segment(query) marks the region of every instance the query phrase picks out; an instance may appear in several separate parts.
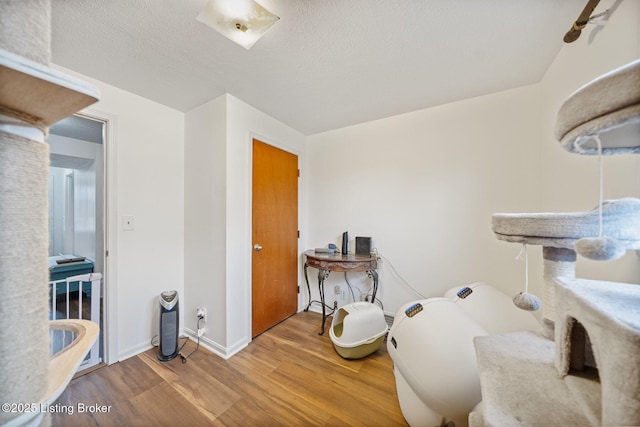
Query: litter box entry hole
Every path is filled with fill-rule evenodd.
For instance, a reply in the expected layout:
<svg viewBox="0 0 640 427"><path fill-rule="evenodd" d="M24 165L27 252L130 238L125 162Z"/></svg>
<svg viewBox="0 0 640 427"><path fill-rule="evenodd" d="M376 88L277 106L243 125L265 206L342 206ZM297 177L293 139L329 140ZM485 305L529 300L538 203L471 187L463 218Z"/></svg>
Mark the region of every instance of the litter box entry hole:
<svg viewBox="0 0 640 427"><path fill-rule="evenodd" d="M335 336L339 338L340 337L341 337L343 332L344 322L343 324L344 319L348 313L343 309L340 309L337 314L336 322L335 323L333 327L333 331Z"/></svg>

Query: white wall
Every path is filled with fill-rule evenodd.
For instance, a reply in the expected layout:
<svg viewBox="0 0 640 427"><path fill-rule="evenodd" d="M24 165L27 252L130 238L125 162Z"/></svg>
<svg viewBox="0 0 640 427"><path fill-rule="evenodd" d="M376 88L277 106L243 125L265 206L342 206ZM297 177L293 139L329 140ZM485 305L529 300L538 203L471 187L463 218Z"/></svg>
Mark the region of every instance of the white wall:
<svg viewBox="0 0 640 427"><path fill-rule="evenodd" d="M251 142L254 138L297 154L301 163L304 158L305 139L303 135L231 95L224 95L187 113L186 118L185 209L186 227L185 256L188 267L185 277L187 325L195 325L195 306L205 306L208 311L207 331L203 340L212 350L224 357L228 357L243 348L251 339ZM304 184L302 180L299 188L302 195ZM206 171L202 168L216 169Z"/></svg>
<svg viewBox="0 0 640 427"><path fill-rule="evenodd" d="M524 287L524 264L513 260L521 248L497 241L491 230L491 213L530 210L538 205L539 138L540 88L535 85L454 103L320 134L308 137L307 170L309 196L307 200L308 248L323 246L330 242L340 245L341 233L348 230L352 240L356 236L370 236L381 255L379 298L383 301L385 312L394 314L402 304L416 299L392 270L391 263L405 280L425 297L440 296L451 287L483 280L512 294ZM333 284L344 286L344 275L333 272L327 281L327 297L333 302ZM352 273L349 280L363 290L370 284L365 274ZM313 298L318 299L315 271L310 274ZM350 302L338 299L339 306Z"/></svg>
<svg viewBox="0 0 640 427"><path fill-rule="evenodd" d="M252 141L255 137L263 142L298 155L299 166L305 162L305 139L304 135L238 99L228 94L227 149L227 269L227 344L229 349L234 352L245 346L251 339L251 258L252 254L251 227L252 222L251 211ZM299 229L304 231L304 195L307 194L304 177L299 180L299 202L303 206L299 213ZM305 239L303 235L299 241L299 251L303 251ZM299 306L301 306L303 294L299 294Z"/></svg>
<svg viewBox="0 0 640 427"><path fill-rule="evenodd" d="M524 263L513 260L519 249L517 245L496 240L491 231L490 216L495 212L583 211L597 206L597 159L565 153L553 136L556 112L564 99L578 87L605 72L639 57L640 2L628 1L619 4L607 25L593 35L590 25L577 42L564 46L540 84L446 105L308 137L308 248L339 242L341 233L348 230L352 240L356 235L371 236L382 257L380 297L387 313L394 313L401 304L416 298L392 269L389 260L405 280L426 297L437 296L450 287L477 281L486 281L511 295L522 288L524 280ZM605 198L640 197L640 174L638 156L607 157L605 161ZM599 263L582 259L578 262L578 276L637 283L640 276L640 260L634 253L616 262ZM541 249L530 247L530 292L542 295ZM333 285L345 286L343 275L332 273L326 285L329 304L337 297L339 306L349 302L333 295ZM363 273L349 279L363 291L370 283ZM595 12L600 12L615 4L614 0L605 0ZM315 300L318 294L314 274L310 278Z"/></svg>
<svg viewBox="0 0 640 427"><path fill-rule="evenodd" d="M218 351L223 352L226 345L226 239L226 113L227 107L226 96L222 96L188 112L185 117L185 186L184 190L185 204L185 288L184 311L185 327L192 332L197 330L196 307L207 307L207 322L200 325L206 329L205 340L212 346L219 345Z"/></svg>
<svg viewBox="0 0 640 427"><path fill-rule="evenodd" d="M640 1L622 1L613 13L607 25L601 28L590 25L583 31L579 39L573 43L564 45L545 75L542 84L542 136L541 141L542 157L541 182L543 190L540 209L551 211L584 211L597 207L599 194L598 156L582 156L566 152L554 137L557 110L568 96L583 85L606 72L640 58ZM604 156L604 198L640 197L640 174L638 155ZM640 259L632 251L620 260L604 262L591 261L579 256L577 266L577 275L581 277L638 283L640 279ZM594 14L606 10L617 2L613 0L601 1Z"/></svg>
<svg viewBox="0 0 640 427"><path fill-rule="evenodd" d="M107 307L109 314L109 326L116 331L110 344L109 354L120 360L149 348L151 339L158 329L158 300L160 292L175 288L183 297L184 255L184 114L180 112L69 70L56 67L96 86L101 90L101 100L87 109L95 115L103 115L111 118L112 144L107 150L115 149L116 157L109 168L117 174L109 180L116 188L109 188L113 203L107 208L113 214L109 217L108 232L117 240L109 242L110 265L117 265L114 275L107 275L106 280L110 295L115 295L115 301ZM121 219L123 215L133 215L135 219L135 231L122 231Z"/></svg>

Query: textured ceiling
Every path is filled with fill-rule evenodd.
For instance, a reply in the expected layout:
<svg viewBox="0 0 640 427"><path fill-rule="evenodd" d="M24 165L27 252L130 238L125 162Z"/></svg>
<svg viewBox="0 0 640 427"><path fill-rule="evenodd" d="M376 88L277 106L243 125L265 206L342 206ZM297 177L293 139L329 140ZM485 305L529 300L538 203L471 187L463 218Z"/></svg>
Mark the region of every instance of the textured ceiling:
<svg viewBox="0 0 640 427"><path fill-rule="evenodd" d="M195 19L207 0L52 0L52 59L54 63L179 110L187 111L227 92L307 135L503 90L539 82L563 43L562 38L585 5L586 0L260 0L261 4L281 18L252 49L246 50L230 41Z"/></svg>

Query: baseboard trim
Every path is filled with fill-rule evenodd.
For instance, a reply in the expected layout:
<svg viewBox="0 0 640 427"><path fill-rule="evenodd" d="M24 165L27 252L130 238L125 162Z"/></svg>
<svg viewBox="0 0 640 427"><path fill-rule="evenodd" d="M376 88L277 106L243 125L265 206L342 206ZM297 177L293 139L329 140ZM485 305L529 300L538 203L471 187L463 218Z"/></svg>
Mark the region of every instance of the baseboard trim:
<svg viewBox="0 0 640 427"><path fill-rule="evenodd" d="M226 360L228 359L246 347L248 343L240 341L229 347L223 346L207 337L203 336L204 337L200 337L200 345L218 356ZM198 342L197 333L191 329L185 328L184 333L194 342Z"/></svg>

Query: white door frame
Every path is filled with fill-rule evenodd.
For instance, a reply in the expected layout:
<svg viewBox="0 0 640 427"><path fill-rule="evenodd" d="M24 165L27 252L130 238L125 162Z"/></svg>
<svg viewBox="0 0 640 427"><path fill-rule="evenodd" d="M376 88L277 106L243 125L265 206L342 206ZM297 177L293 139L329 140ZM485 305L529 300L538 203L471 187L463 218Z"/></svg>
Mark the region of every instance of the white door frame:
<svg viewBox="0 0 640 427"><path fill-rule="evenodd" d="M103 223L104 261L103 284L104 293L103 306L103 317L102 321L104 346L103 361L108 365L118 361L118 356L117 293L117 184L117 140L116 136L117 120L116 116L94 108L89 107L75 114L86 118L104 122L103 143L104 175Z"/></svg>

